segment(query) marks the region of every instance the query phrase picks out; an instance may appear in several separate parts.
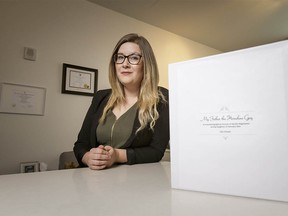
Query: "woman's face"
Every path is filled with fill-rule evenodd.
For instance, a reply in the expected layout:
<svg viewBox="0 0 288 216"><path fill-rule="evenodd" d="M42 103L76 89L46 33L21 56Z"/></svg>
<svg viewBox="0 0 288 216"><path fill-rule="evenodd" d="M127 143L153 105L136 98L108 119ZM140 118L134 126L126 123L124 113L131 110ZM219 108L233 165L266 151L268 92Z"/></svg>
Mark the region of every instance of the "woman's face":
<svg viewBox="0 0 288 216"><path fill-rule="evenodd" d="M135 88L139 89L140 87L141 82L143 78L143 59L141 51L139 47L136 43L129 42L125 42L127 43L122 44L119 49L117 55L118 53L118 62L118 64L116 60L115 65L115 66L118 79L123 84L125 88L135 89ZM123 57L124 58L124 62L123 63L119 63L119 62L123 61ZM138 62L139 59L139 64Z"/></svg>

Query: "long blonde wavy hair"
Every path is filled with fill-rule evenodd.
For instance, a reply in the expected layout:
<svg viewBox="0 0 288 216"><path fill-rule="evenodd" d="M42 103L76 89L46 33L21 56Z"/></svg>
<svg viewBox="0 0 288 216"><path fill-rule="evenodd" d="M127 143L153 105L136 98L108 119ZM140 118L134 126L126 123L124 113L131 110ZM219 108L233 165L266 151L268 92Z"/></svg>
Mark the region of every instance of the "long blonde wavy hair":
<svg viewBox="0 0 288 216"><path fill-rule="evenodd" d="M109 69L109 81L112 89L112 93L100 119L100 123L103 123L105 121L108 111L113 109L117 105L125 102L125 97L124 88L120 81L117 78L115 65L113 57L118 51L121 45L127 42L132 42L138 45L141 51L143 64L143 78L140 87L138 98L138 118L140 123L140 127L135 131L137 132L143 129L148 125L152 131L158 118L159 118L159 114L157 110L157 105L161 99L162 100L166 101L163 95L158 88L159 78L159 73L157 64L156 59L154 53L150 44L144 37L137 34L132 33L126 35L122 37L116 45L114 49L110 60Z"/></svg>

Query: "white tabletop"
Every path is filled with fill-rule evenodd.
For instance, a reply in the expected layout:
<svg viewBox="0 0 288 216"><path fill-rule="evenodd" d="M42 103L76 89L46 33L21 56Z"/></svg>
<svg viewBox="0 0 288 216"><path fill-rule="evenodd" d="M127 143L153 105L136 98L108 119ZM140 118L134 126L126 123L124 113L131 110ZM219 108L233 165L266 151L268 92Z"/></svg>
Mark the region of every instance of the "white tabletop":
<svg viewBox="0 0 288 216"><path fill-rule="evenodd" d="M170 176L170 162L160 162L162 163L143 164L130 166L128 165L123 165L100 171L93 171L86 168L11 175L4 175L0 176L0 209L1 215L10 216L46 216L59 215L63 216L84 215L109 216L119 216L123 215L128 216L162 216L209 216L259 216L288 216L288 203L220 195L196 192L171 189Z"/></svg>

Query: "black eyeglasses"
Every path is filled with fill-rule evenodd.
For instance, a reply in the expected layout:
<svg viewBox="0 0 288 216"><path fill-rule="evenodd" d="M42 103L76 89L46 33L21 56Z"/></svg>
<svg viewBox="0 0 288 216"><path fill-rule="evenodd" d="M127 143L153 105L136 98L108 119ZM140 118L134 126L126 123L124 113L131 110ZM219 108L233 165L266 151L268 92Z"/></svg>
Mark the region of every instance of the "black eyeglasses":
<svg viewBox="0 0 288 216"><path fill-rule="evenodd" d="M126 56L122 54L115 54L114 57L114 62L117 64L122 64L125 60L127 58L129 63L133 65L138 65L140 62L142 56L138 54L133 53L135 54L131 54L127 56Z"/></svg>

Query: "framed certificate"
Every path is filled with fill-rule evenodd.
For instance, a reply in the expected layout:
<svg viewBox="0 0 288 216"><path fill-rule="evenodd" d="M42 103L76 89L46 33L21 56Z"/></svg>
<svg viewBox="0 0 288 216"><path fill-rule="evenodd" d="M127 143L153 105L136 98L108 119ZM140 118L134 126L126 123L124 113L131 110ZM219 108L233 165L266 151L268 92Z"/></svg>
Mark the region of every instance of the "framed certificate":
<svg viewBox="0 0 288 216"><path fill-rule="evenodd" d="M0 112L3 113L29 114L32 115L44 115L45 106L46 88L23 85L8 83L1 83L0 106Z"/></svg>
<svg viewBox="0 0 288 216"><path fill-rule="evenodd" d="M62 84L62 93L68 94L72 94L89 96L93 96L97 89L97 85L98 71L97 69L84 67L75 65L68 64L64 63L63 65Z"/></svg>

